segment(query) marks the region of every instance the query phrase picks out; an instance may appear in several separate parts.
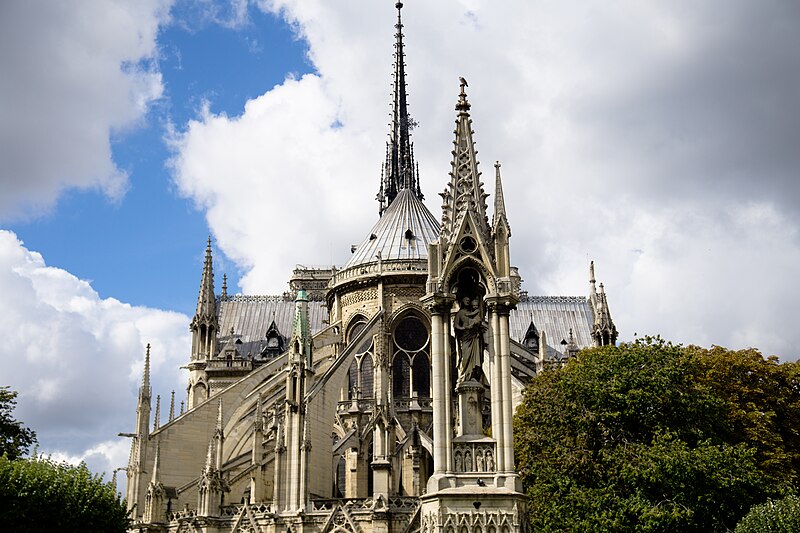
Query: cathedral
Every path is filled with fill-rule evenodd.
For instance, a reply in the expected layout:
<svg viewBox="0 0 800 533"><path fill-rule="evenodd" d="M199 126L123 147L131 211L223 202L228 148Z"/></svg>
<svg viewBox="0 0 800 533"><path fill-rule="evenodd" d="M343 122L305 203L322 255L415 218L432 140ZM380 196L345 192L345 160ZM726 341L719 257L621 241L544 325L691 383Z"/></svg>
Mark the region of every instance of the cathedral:
<svg viewBox="0 0 800 533"><path fill-rule="evenodd" d="M410 135L401 13L402 3L397 3L391 128L378 193L378 219L344 265L330 268L295 268L284 295L229 295L224 276L219 294L215 290L211 239L207 245L195 315L190 324L192 339L186 396L177 410L173 391L166 420L162 423L160 395L153 402L148 345L127 474L127 499L136 532L258 532L513 533L527 531L526 501L515 467L512 419L526 383L545 366L561 364L584 347L616 343L617 333L602 284L596 289L593 263L589 268L589 296L528 296L519 273L511 263L511 225L504 201L500 164L495 162L493 195L486 194L478 167L466 80L461 79L455 106L455 134L449 179L430 186L444 186L440 216L434 216L425 205Z"/></svg>

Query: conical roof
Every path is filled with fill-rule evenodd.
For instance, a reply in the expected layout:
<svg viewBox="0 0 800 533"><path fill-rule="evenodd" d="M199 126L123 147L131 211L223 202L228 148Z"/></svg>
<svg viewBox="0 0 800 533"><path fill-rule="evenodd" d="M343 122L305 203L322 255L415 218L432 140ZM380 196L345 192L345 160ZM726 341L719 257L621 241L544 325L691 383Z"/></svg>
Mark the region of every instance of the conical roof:
<svg viewBox="0 0 800 533"><path fill-rule="evenodd" d="M361 243L343 268L347 269L362 264L376 262L379 254L383 261L396 260L427 260L428 245L439 238L440 225L427 208L411 189L402 189L372 229L366 239Z"/></svg>

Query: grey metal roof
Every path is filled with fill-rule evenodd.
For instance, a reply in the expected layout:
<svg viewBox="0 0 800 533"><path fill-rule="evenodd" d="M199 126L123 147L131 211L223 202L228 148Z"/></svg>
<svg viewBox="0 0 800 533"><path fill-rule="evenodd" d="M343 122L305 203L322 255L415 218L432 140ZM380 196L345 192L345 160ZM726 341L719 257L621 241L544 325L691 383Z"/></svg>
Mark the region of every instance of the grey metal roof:
<svg viewBox="0 0 800 533"><path fill-rule="evenodd" d="M357 265L374 262L379 251L383 261L397 259L427 259L428 245L439 238L439 223L425 206L410 189L402 189L374 226L365 240L361 243L343 268L346 269Z"/></svg>
<svg viewBox="0 0 800 533"><path fill-rule="evenodd" d="M586 297L580 296L576 297L564 296L526 296L521 299L516 308L510 315L510 333L513 340L522 342L532 319L538 331L545 331L547 344L551 348L562 353L561 340L568 340L570 327L572 328L575 340L579 348L584 348L592 346L591 327L593 323L593 315Z"/></svg>
<svg viewBox="0 0 800 533"><path fill-rule="evenodd" d="M571 327L577 344L581 348L592 346L591 327L593 323L593 315L586 297L526 296L517 304L517 308L510 315L510 333L513 340L522 342L532 319L539 332L545 331L549 351L562 353L561 339L568 339ZM294 316L295 302L282 296L248 296L236 295L218 301L220 336L227 338L232 326L235 334L245 344L238 349L243 353L260 350L258 343L265 338L267 331L273 319L284 337L290 338ZM311 300L308 304L312 335L325 327L323 320L327 320L327 309L321 302Z"/></svg>
<svg viewBox="0 0 800 533"><path fill-rule="evenodd" d="M232 327L235 334L241 338L244 343L263 340L273 319L280 333L287 338L291 336L294 317L295 303L293 299L287 299L282 296L249 296L237 295L221 299L218 304L220 332L220 336L228 336ZM312 334L324 328L323 320L327 318L327 309L323 306L323 302L311 301L308 304L310 322Z"/></svg>

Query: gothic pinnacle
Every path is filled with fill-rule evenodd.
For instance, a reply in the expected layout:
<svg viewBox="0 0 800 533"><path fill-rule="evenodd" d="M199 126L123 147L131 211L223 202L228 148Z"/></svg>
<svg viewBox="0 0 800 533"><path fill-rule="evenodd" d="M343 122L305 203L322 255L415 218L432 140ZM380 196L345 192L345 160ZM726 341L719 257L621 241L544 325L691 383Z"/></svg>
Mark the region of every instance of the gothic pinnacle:
<svg viewBox="0 0 800 533"><path fill-rule="evenodd" d="M151 391L150 382L150 346L149 342L146 346L146 352L144 368L143 375L142 385L140 389L140 399L150 398Z"/></svg>

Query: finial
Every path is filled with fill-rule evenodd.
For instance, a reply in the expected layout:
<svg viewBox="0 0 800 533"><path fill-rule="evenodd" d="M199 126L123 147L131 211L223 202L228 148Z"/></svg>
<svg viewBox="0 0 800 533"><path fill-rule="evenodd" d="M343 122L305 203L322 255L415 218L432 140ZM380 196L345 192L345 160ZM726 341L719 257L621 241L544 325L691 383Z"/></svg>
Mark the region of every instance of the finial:
<svg viewBox="0 0 800 533"><path fill-rule="evenodd" d="M205 466L207 471L211 471L213 467L214 463L214 448L215 440L216 439L212 438L209 443L207 453L206 464Z"/></svg>
<svg viewBox="0 0 800 533"><path fill-rule="evenodd" d="M458 102L456 106L456 110L465 112L469 110L471 106L470 105L467 99L465 88L468 87L468 83L464 77L459 77L460 83L460 89L459 98Z"/></svg>
<svg viewBox="0 0 800 533"><path fill-rule="evenodd" d="M173 390L172 389L171 396L169 415L169 420L170 422L174 420L175 406L175 391Z"/></svg>
<svg viewBox="0 0 800 533"><path fill-rule="evenodd" d="M184 412L184 408L185 406L184 401L181 401L180 406L180 414L181 416Z"/></svg>
<svg viewBox="0 0 800 533"><path fill-rule="evenodd" d="M224 300L228 298L227 291L227 277L226 273L223 273L223 277L222 290L221 298Z"/></svg>
<svg viewBox="0 0 800 533"><path fill-rule="evenodd" d="M159 480L160 456L160 438L156 440L156 448L155 452L153 469L152 478L152 483L156 484Z"/></svg>
<svg viewBox="0 0 800 533"><path fill-rule="evenodd" d="M217 431L221 432L222 431L223 423L223 402L221 398L220 398L218 402L218 410L216 427Z"/></svg>
<svg viewBox="0 0 800 533"><path fill-rule="evenodd" d="M153 430L155 431L159 429L160 425L160 395L157 395L156 406L154 418Z"/></svg>
<svg viewBox="0 0 800 533"><path fill-rule="evenodd" d="M146 346L146 351L144 367L143 372L142 385L140 389L140 401L145 401L149 402L149 398L151 397L150 376L150 346L149 342Z"/></svg>
<svg viewBox="0 0 800 533"><path fill-rule="evenodd" d="M507 228L509 238L510 236L510 227L507 219L501 175L500 169L501 165L499 161L496 161L494 166L496 171L495 195L494 202L493 225L495 232L501 222L504 223Z"/></svg>

